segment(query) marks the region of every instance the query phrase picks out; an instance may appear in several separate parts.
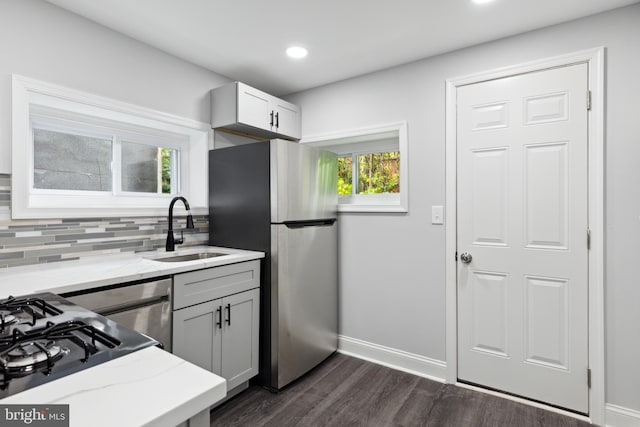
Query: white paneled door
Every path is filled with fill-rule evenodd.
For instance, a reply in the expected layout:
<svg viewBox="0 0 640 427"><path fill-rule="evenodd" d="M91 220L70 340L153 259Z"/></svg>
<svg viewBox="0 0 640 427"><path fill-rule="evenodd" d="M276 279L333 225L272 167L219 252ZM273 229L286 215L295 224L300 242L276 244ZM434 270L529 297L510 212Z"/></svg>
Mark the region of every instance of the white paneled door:
<svg viewBox="0 0 640 427"><path fill-rule="evenodd" d="M588 215L587 64L579 64L458 87L457 110L457 149L458 353L458 378L462 380L584 413L588 412L588 252L587 241Z"/></svg>

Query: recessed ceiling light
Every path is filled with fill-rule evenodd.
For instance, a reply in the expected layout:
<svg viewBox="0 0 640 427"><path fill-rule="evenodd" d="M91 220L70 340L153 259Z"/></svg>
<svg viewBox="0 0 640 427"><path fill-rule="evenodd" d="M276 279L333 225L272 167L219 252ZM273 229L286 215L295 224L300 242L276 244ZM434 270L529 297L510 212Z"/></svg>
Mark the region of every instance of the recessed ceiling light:
<svg viewBox="0 0 640 427"><path fill-rule="evenodd" d="M495 1L493 0L471 0L474 2L472 3L479 4L484 4L489 3Z"/></svg>
<svg viewBox="0 0 640 427"><path fill-rule="evenodd" d="M292 46L288 48L287 47L286 53L289 57L294 58L303 58L307 56L308 52L306 48L298 46Z"/></svg>

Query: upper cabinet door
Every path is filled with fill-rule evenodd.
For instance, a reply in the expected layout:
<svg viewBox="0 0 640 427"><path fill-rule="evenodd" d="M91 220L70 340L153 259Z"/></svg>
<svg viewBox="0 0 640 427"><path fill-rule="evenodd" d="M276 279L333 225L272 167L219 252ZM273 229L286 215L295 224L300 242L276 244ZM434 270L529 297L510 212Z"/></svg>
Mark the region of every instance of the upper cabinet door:
<svg viewBox="0 0 640 427"><path fill-rule="evenodd" d="M289 136L298 139L301 137L300 130L300 112L299 107L277 98L273 98L273 104L272 106L275 113L275 122L272 128L275 132L282 136Z"/></svg>
<svg viewBox="0 0 640 427"><path fill-rule="evenodd" d="M237 92L238 99L237 106L237 114L238 122L261 129L271 130L275 123L275 115L271 106L271 96L261 91L241 83L238 83Z"/></svg>

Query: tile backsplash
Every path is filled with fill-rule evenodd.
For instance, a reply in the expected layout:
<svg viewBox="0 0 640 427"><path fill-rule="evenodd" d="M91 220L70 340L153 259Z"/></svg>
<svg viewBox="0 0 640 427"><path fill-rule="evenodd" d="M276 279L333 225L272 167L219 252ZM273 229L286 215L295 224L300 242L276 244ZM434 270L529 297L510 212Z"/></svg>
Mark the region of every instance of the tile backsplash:
<svg viewBox="0 0 640 427"><path fill-rule="evenodd" d="M4 268L23 265L67 261L87 256L118 252L136 252L149 251L164 247L168 226L167 217L159 217L56 219L34 220L0 220L0 268ZM193 215L195 229L185 232L185 246L208 244L208 215ZM10 209L10 198L11 184L10 175L0 173L0 209ZM174 231L186 227L185 217L179 216L174 219Z"/></svg>
<svg viewBox="0 0 640 427"><path fill-rule="evenodd" d="M9 208L11 200L11 182L10 175L4 174L0 174L0 208Z"/></svg>

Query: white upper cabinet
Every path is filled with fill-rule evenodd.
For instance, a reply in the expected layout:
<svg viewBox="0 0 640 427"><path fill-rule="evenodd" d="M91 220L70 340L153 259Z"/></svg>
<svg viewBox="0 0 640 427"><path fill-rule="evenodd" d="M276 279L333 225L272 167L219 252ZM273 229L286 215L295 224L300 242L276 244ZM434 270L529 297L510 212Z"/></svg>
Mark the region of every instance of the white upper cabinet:
<svg viewBox="0 0 640 427"><path fill-rule="evenodd" d="M266 138L283 138L293 140L300 140L300 108L295 105L239 82L234 82L211 90L212 120L212 128Z"/></svg>
<svg viewBox="0 0 640 427"><path fill-rule="evenodd" d="M231 102L236 105L235 109L237 112L237 123L268 131L272 130L273 113L272 100L272 96L242 83L233 83L237 88L237 94L235 102ZM213 107L215 104L215 90L212 92L212 122L215 128L220 126L215 126L217 109ZM224 105L231 105L230 100L225 100ZM222 126L227 127L229 123L225 121Z"/></svg>

